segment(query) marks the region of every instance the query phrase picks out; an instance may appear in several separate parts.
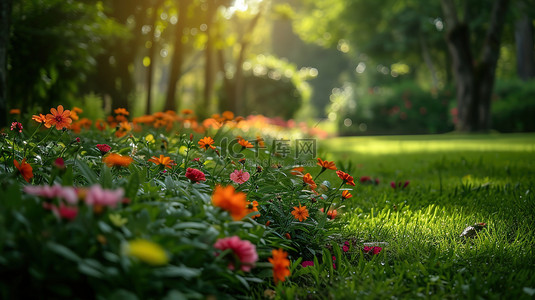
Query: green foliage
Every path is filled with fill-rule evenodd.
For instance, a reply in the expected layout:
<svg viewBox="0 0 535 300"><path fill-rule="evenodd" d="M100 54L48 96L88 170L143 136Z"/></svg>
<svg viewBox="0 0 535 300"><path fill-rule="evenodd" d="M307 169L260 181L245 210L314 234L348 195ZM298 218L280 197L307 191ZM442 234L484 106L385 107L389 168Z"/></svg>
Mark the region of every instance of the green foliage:
<svg viewBox="0 0 535 300"><path fill-rule="evenodd" d="M387 87L380 87L363 91L361 88L355 96L346 90L335 94L330 107L330 112L335 113L337 117L338 126L340 134L415 134L445 132L453 130L450 114L450 104L454 96L451 90L447 89L433 93L423 89L411 81Z"/></svg>
<svg viewBox="0 0 535 300"><path fill-rule="evenodd" d="M535 93L534 80L527 82L516 80L498 81L494 91L494 98L492 104L492 128L502 132L530 132L535 131L535 121L533 117L535 114Z"/></svg>
<svg viewBox="0 0 535 300"><path fill-rule="evenodd" d="M125 30L115 22L104 15L102 6L81 2L52 0L48 1L32 1L14 1L12 25L12 36L10 41L9 56L10 106L23 108L35 104L46 106L50 106L59 99L68 99L73 102L75 96L80 95L81 87L93 71L96 64L96 56L103 51L103 40L125 36Z"/></svg>

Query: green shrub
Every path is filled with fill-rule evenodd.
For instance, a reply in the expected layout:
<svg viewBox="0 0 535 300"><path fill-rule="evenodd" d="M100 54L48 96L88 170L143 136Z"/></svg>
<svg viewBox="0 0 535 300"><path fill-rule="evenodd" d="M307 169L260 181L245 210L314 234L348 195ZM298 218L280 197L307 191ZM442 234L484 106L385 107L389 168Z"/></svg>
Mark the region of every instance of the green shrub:
<svg viewBox="0 0 535 300"><path fill-rule="evenodd" d="M450 103L454 98L454 94L451 89L445 89L434 93L424 90L412 81L388 87L373 88L356 96L356 104L353 110L349 105L340 110L338 121L340 134L345 135L394 134L412 134L439 133L451 131L454 127L450 120L449 111Z"/></svg>
<svg viewBox="0 0 535 300"><path fill-rule="evenodd" d="M501 132L530 132L535 131L535 79L527 82L519 80L511 80L507 81L498 81L496 84L491 110L492 118L492 128Z"/></svg>

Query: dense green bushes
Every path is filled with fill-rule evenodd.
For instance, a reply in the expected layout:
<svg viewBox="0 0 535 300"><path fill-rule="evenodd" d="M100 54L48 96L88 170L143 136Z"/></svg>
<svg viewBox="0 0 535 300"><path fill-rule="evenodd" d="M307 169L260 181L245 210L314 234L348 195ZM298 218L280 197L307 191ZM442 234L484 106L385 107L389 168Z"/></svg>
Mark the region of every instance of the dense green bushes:
<svg viewBox="0 0 535 300"><path fill-rule="evenodd" d="M497 82L495 89L495 94L492 105L492 128L501 132L530 132L535 131L535 79L527 82L517 80Z"/></svg>

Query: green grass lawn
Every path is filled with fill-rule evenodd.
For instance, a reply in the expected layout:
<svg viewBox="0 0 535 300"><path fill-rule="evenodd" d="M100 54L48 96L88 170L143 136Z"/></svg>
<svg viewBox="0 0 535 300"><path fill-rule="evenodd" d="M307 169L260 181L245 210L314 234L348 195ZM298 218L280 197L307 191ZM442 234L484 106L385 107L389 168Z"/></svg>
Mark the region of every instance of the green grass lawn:
<svg viewBox="0 0 535 300"><path fill-rule="evenodd" d="M320 143L320 156L336 161L339 168L349 172L356 178L368 176L380 179L379 185L357 185L353 192L354 197L346 201L341 215L350 221L344 232L358 242L388 242L383 252L369 261L358 255L341 262L336 270L297 269L302 284L287 286L278 294L287 297L335 299L433 298L438 299L533 299L535 295L535 173L535 134L511 134L507 135L438 135L416 136L351 137L329 139ZM463 241L459 236L464 228L477 222L484 222L488 225L475 240ZM390 187L390 181L410 181L408 188L395 190Z"/></svg>

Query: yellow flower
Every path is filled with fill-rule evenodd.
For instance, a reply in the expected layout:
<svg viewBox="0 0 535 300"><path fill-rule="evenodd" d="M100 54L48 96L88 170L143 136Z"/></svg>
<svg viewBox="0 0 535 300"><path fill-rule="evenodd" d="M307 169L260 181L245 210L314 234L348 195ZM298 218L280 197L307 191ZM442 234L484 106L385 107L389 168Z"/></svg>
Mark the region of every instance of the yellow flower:
<svg viewBox="0 0 535 300"><path fill-rule="evenodd" d="M185 146L181 146L179 149L179 154L182 156L186 156L187 154L187 150L189 149Z"/></svg>
<svg viewBox="0 0 535 300"><path fill-rule="evenodd" d="M155 141L154 136L151 134L147 134L149 135L145 136L145 140L149 143L154 143Z"/></svg>
<svg viewBox="0 0 535 300"><path fill-rule="evenodd" d="M147 240L137 239L139 240L129 241L125 248L125 253L129 256L134 257L148 264L157 266L158 265L165 265L169 262L169 258L163 248L157 244Z"/></svg>
<svg viewBox="0 0 535 300"><path fill-rule="evenodd" d="M122 218L120 214L109 214L109 218L113 225L117 226L115 227L120 227L124 225L128 222L128 219L126 218Z"/></svg>

